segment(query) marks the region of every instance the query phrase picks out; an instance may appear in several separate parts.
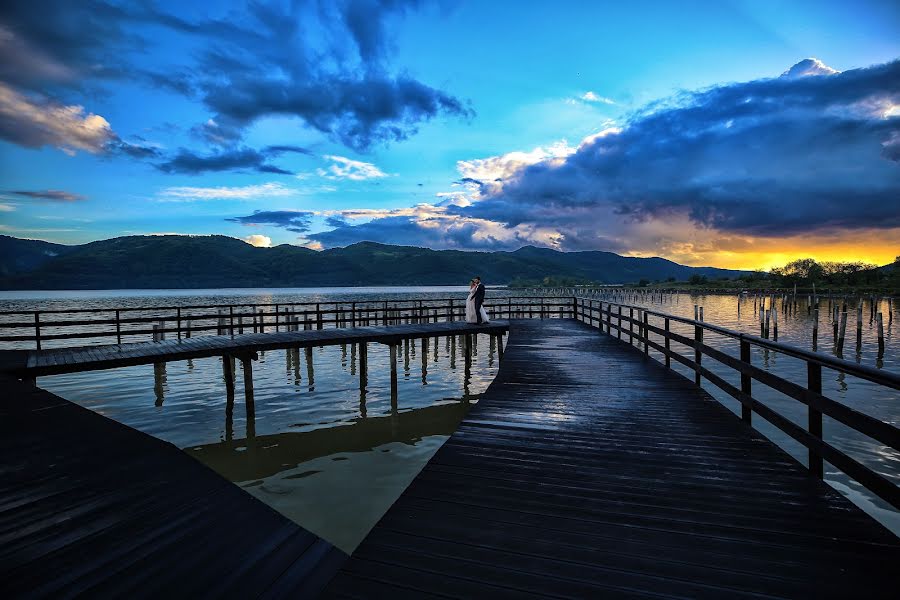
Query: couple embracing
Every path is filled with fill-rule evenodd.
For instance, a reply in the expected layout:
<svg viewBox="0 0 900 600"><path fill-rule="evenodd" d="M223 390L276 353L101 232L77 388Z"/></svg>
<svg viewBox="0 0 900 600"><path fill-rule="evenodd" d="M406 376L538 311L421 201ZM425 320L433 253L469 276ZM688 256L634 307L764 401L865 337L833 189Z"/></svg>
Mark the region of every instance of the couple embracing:
<svg viewBox="0 0 900 600"><path fill-rule="evenodd" d="M478 324L488 324L489 318L483 306L485 294L485 286L481 281L480 277L475 277L470 282L469 294L467 298L466 305L465 319L467 323Z"/></svg>

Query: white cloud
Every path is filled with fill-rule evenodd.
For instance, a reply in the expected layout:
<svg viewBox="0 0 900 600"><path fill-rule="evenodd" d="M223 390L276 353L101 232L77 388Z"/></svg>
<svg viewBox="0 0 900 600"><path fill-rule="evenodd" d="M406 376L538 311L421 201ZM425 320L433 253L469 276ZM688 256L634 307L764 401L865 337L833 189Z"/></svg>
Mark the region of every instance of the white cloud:
<svg viewBox="0 0 900 600"><path fill-rule="evenodd" d="M258 234L253 234L247 236L243 238L243 241L255 247L269 248L272 244L271 238L267 236Z"/></svg>
<svg viewBox="0 0 900 600"><path fill-rule="evenodd" d="M48 145L57 147L71 155L79 150L97 154L104 151L106 144L117 138L111 127L102 116L90 113L86 114L83 107L75 105L67 106L58 104L45 99L35 99L24 95L0 82L0 137L25 147L36 148Z"/></svg>
<svg viewBox="0 0 900 600"><path fill-rule="evenodd" d="M622 129L618 127L606 127L598 132L587 136L582 140L578 147L579 150L601 138L613 135L617 135L621 133Z"/></svg>
<svg viewBox="0 0 900 600"><path fill-rule="evenodd" d="M289 196L299 192L278 182L270 182L264 184L235 187L196 187L186 186L166 188L159 193L162 201L181 202L188 202L200 200L251 200L259 198Z"/></svg>
<svg viewBox="0 0 900 600"><path fill-rule="evenodd" d="M597 95L594 91L589 91L580 96L580 100L587 102L593 102L607 104L612 105L617 103L609 98Z"/></svg>
<svg viewBox="0 0 900 600"><path fill-rule="evenodd" d="M7 204L0 204L0 212L12 212L16 210L16 206L15 205Z"/></svg>
<svg viewBox="0 0 900 600"><path fill-rule="evenodd" d="M471 198L474 201L479 199L483 193L492 194L498 192L507 181L517 178L524 169L532 165L543 163L554 166L562 163L565 158L575 153L576 148L569 146L567 140L562 140L552 145L544 147L537 147L528 152L516 151L498 156L457 162L457 169L462 178L481 182L478 191L473 191ZM479 189L483 186L484 190Z"/></svg>
<svg viewBox="0 0 900 600"><path fill-rule="evenodd" d="M791 78L791 79L808 76L827 75L832 75L840 72L828 66L818 59L811 57L798 62L782 74L782 77Z"/></svg>
<svg viewBox="0 0 900 600"><path fill-rule="evenodd" d="M327 169L317 169L317 174L328 179L336 180L347 179L355 181L360 181L387 177L388 175L373 164L354 160L344 157L333 155L325 155L324 158L333 162Z"/></svg>

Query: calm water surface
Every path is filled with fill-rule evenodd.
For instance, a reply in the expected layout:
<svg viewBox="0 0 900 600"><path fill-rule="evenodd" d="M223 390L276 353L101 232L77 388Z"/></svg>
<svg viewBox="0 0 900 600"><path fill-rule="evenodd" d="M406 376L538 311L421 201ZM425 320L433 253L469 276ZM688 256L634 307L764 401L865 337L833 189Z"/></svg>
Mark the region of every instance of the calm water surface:
<svg viewBox="0 0 900 600"><path fill-rule="evenodd" d="M165 440L172 442L298 523L351 552L455 428L495 375L499 359L487 336L480 336L468 381L463 371L462 344L452 338L413 343L399 352L399 401L391 406L387 347L369 345L369 379L365 395L359 389L355 348L338 346L314 349L311 364L303 352L273 351L262 353L254 367L256 417L247 421L241 393L237 394L233 414L227 414L221 360L213 358L41 378L39 385L93 410ZM256 304L454 298L465 299L464 287L362 288L0 292L0 310L28 310L170 306L240 303ZM633 298L630 303L690 318L695 304L704 307L705 320L734 330L759 334L758 313L744 299L739 316L737 296L674 294L656 300ZM900 398L895 391L823 369L823 394L894 425L900 425ZM894 372L900 371L900 346L896 319L888 326L886 301L876 307L885 313L886 355L878 360L874 321L869 323L869 301L864 302L863 343L858 353L855 344L855 303L851 303L843 358ZM825 417L824 432L828 441L900 485L900 454ZM898 534L900 514L826 464L827 481ZM793 315L779 314L779 340L811 349L812 318L803 301ZM803 361L754 348L753 363L805 386L806 370ZM805 427L806 407L756 382L754 396ZM805 450L756 415L753 425L802 462L806 460ZM834 353L830 315L825 307L820 311L819 352ZM707 332L705 342L737 357L737 341ZM704 364L737 386L739 377L709 358ZM703 386L733 411L739 412L738 404L706 382ZM487 295L494 300L523 292L492 289ZM673 325L673 331L693 336L692 327ZM675 369L693 378L693 374L678 364ZM240 368L235 389L242 390Z"/></svg>

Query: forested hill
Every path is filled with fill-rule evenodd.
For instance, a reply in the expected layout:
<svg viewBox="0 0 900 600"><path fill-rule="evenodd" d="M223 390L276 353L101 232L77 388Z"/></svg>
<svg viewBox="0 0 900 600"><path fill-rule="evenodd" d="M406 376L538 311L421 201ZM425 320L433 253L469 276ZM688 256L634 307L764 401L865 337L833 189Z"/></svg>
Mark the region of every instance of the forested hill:
<svg viewBox="0 0 900 600"><path fill-rule="evenodd" d="M260 249L235 238L223 236L129 236L72 246L0 236L0 289L75 289L276 287L384 285L435 285L464 284L474 275L480 275L489 284L507 284L515 282L538 282L548 278L584 283L628 283L642 280L663 281L671 277L683 281L695 274L711 278L734 277L745 272L705 267L688 267L660 258L633 258L602 251L564 252L528 246L512 252L475 252L429 249L364 242L341 248L319 251L288 245Z"/></svg>

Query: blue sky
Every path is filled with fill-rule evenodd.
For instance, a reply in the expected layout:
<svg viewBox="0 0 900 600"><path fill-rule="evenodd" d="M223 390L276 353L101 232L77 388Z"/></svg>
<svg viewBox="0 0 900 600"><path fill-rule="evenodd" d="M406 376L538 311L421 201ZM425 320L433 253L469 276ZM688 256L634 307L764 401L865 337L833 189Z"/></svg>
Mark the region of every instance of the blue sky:
<svg viewBox="0 0 900 600"><path fill-rule="evenodd" d="M410 2L365 0L337 2L182 3L4 2L0 17L0 233L76 244L121 235L162 233L231 235L261 245L288 243L323 248L367 240L441 248L510 249L531 243L566 250L599 249L640 256L660 255L688 264L765 268L807 254L882 262L900 253L900 67L900 9L893 2Z"/></svg>

